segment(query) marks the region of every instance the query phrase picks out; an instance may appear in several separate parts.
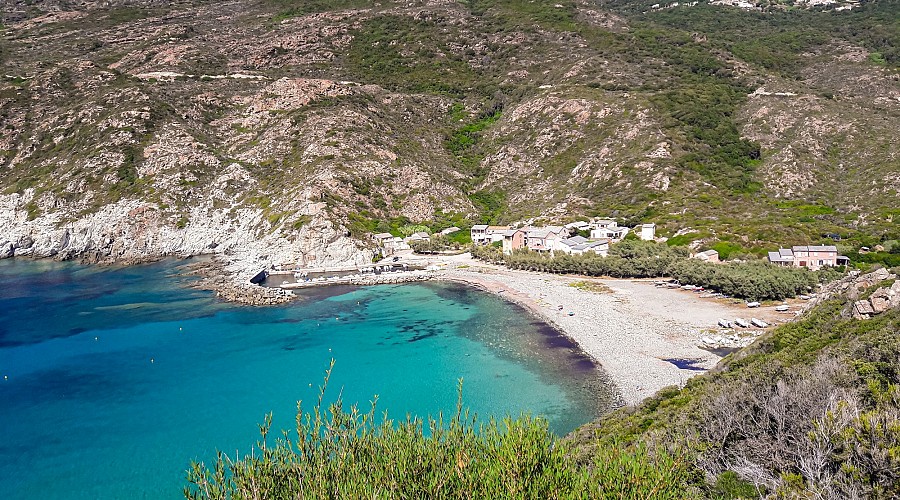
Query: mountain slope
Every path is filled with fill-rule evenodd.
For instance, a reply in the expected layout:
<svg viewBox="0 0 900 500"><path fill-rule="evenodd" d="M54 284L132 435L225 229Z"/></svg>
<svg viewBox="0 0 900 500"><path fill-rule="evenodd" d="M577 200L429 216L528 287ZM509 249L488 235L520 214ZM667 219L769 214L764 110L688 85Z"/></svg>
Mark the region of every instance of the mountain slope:
<svg viewBox="0 0 900 500"><path fill-rule="evenodd" d="M749 12L703 4L656 10L639 2L613 3L492 0L403 2L254 0L198 1L20 2L4 14L0 78L0 189L0 253L104 260L205 252L244 254L248 263L303 259L326 263L369 260L364 230L392 221L429 222L455 214L471 222L540 219L565 222L577 216L610 215L629 223L656 221L663 236L693 230L700 241L724 240L758 253L775 244L808 242L832 231L865 242L897 238L898 156L900 85L894 48L898 30L897 1L875 2L847 12Z"/></svg>

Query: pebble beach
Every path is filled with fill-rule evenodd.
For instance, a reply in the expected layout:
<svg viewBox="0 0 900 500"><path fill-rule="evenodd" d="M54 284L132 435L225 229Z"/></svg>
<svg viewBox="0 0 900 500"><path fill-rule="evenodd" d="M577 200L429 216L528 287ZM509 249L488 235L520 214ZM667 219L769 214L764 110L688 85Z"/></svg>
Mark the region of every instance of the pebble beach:
<svg viewBox="0 0 900 500"><path fill-rule="evenodd" d="M639 280L600 279L511 270L476 261L465 255L445 259L446 268L441 274L444 279L466 283L499 295L520 305L554 326L577 343L584 352L594 358L617 385L626 404L633 405L667 386L682 385L691 377L712 368L722 357L697 346L700 337L715 329L718 318L731 318L747 314L747 307L699 297L696 293L655 287L653 281ZM765 309L757 313L771 314Z"/></svg>

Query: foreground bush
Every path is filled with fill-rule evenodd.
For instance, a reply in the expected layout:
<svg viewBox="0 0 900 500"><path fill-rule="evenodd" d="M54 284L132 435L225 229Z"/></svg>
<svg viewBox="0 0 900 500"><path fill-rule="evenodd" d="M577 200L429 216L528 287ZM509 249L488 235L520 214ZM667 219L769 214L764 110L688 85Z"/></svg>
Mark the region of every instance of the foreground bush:
<svg viewBox="0 0 900 500"><path fill-rule="evenodd" d="M689 484L694 477L689 460L663 452L651 454L641 447L623 449L613 446L603 448L588 464L577 464L566 445L555 440L544 420L525 416L478 424L476 417L460 410L448 421L428 419L427 431L421 420L413 419L398 424L383 418L376 424L375 407L363 415L354 407L346 412L339 401L322 412L323 385L319 400L311 413L298 412L296 437L285 431L273 446L267 444L271 415L261 427L262 439L250 455L232 458L220 453L212 467L194 463L188 473L189 486L185 490L186 499L262 498L267 499L328 498L630 498L680 499L690 497Z"/></svg>

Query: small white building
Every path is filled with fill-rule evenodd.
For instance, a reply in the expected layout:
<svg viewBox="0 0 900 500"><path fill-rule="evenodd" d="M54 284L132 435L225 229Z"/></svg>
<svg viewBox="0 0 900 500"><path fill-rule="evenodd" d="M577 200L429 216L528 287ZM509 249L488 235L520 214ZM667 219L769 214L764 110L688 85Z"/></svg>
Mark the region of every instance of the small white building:
<svg viewBox="0 0 900 500"><path fill-rule="evenodd" d="M503 241L504 233L511 228L507 226L473 225L471 229L471 235L472 243L478 245L487 245L495 242L499 242Z"/></svg>
<svg viewBox="0 0 900 500"><path fill-rule="evenodd" d="M654 222L640 225L640 239L646 241L655 241L655 226Z"/></svg>
<svg viewBox="0 0 900 500"><path fill-rule="evenodd" d="M454 226L441 230L439 234L444 235L448 235L453 234L461 230L459 229L461 228Z"/></svg>
<svg viewBox="0 0 900 500"><path fill-rule="evenodd" d="M595 218L591 220L589 225L591 229L614 228L619 227L616 221L612 219Z"/></svg>
<svg viewBox="0 0 900 500"><path fill-rule="evenodd" d="M483 224L478 224L472 226L470 230L471 239L473 244L480 245L486 244L486 232L489 225Z"/></svg>
<svg viewBox="0 0 900 500"><path fill-rule="evenodd" d="M614 241L621 241L629 232L629 228L625 227L620 227L613 221L612 225L602 227L598 227L591 230L590 235L591 239L608 239Z"/></svg>

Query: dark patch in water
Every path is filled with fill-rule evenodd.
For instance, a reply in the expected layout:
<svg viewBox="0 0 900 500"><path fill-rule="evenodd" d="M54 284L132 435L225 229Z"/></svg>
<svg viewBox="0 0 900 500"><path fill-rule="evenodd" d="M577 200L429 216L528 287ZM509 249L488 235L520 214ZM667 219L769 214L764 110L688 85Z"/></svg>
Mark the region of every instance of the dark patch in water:
<svg viewBox="0 0 900 500"><path fill-rule="evenodd" d="M437 334L433 332L427 332L429 333L424 333L416 335L408 340L407 342L410 343L419 341L427 338L436 336Z"/></svg>
<svg viewBox="0 0 900 500"><path fill-rule="evenodd" d="M88 329L83 327L75 327L69 329L69 334L71 335L75 335L88 331Z"/></svg>
<svg viewBox="0 0 900 500"><path fill-rule="evenodd" d="M538 323L537 326L539 332L544 338L545 345L552 348L558 348L579 349L579 345L574 341L546 323Z"/></svg>
<svg viewBox="0 0 900 500"><path fill-rule="evenodd" d="M280 319L275 321L275 323L300 323L304 321L303 319L291 318L283 318L285 319Z"/></svg>
<svg viewBox="0 0 900 500"><path fill-rule="evenodd" d="M671 363L680 369L695 371L705 371L705 368L694 366L702 360L693 359L671 358L667 358L663 360Z"/></svg>
<svg viewBox="0 0 900 500"><path fill-rule="evenodd" d="M589 372L594 371L597 367L596 363L590 358L584 355L579 355L573 364L573 369L578 372Z"/></svg>

